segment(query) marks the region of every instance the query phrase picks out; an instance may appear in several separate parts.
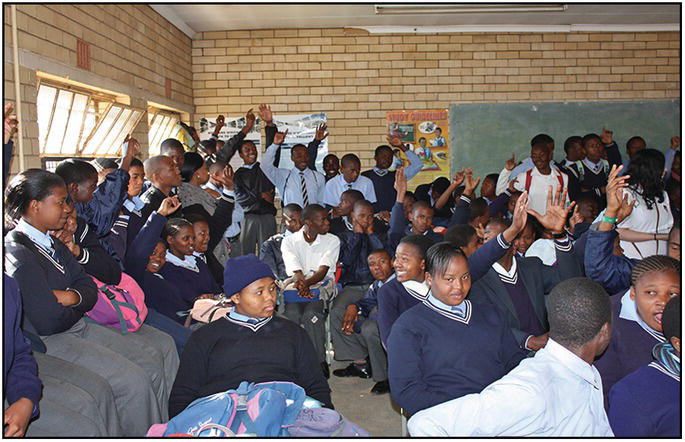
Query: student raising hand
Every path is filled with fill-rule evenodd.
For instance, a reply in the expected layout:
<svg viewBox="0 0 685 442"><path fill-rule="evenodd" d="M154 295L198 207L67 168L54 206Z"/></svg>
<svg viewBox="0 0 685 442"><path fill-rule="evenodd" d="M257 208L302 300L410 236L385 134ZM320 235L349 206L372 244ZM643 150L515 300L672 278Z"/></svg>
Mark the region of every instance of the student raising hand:
<svg viewBox="0 0 685 442"><path fill-rule="evenodd" d="M568 207L564 208L565 202L567 199L567 188L562 192L562 187L558 186L555 193L553 187L549 186L547 198L546 212L544 216L539 214L537 211L530 209L526 212L536 217L543 227L549 230L553 235L558 235L563 233L567 217L569 213L577 203L573 201Z"/></svg>
<svg viewBox="0 0 685 442"><path fill-rule="evenodd" d="M406 176L404 172L403 167L400 167L396 170L394 187L397 192L397 197L396 202L403 202L407 189L407 181Z"/></svg>
<svg viewBox="0 0 685 442"><path fill-rule="evenodd" d="M322 124L318 126L315 135L314 139L317 141L321 141L328 137L329 133L327 131L327 127L326 123L322 123Z"/></svg>
<svg viewBox="0 0 685 442"><path fill-rule="evenodd" d="M273 125L273 115L269 105L265 104L260 104L259 106L259 110L258 112L261 119L265 122L267 126L269 126Z"/></svg>
<svg viewBox="0 0 685 442"><path fill-rule="evenodd" d="M278 132L274 135L273 144L280 145L284 142L288 132L288 128L283 132Z"/></svg>
<svg viewBox="0 0 685 442"><path fill-rule="evenodd" d="M18 123L17 116L12 114L13 108L13 102L7 102L4 107L4 144L7 144L10 140L13 134L16 132Z"/></svg>

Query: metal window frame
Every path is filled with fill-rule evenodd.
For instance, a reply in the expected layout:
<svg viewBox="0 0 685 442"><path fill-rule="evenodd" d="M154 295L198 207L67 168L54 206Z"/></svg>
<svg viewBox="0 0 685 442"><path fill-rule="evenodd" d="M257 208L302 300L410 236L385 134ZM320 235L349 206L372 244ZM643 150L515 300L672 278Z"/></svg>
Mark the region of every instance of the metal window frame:
<svg viewBox="0 0 685 442"><path fill-rule="evenodd" d="M120 108L120 109L111 126L102 138L103 140L109 137L116 123L126 109L131 110L131 114L127 118L122 127L125 127L135 112L139 112L139 115L134 122L132 127L136 127L145 114L145 110L117 102L112 101L107 103L107 106L104 111L98 114L98 121L78 151L78 156L87 156L96 158L101 157L109 158L117 155L117 151L110 153L110 148L104 152L93 151L85 154L83 153L86 147L93 137L98 131L112 107L116 106ZM117 138L123 134L121 133L117 134Z"/></svg>
<svg viewBox="0 0 685 442"><path fill-rule="evenodd" d="M45 134L45 138L41 145L41 140L39 136L39 156L57 156L61 155L68 156L78 155L79 151L79 146L83 138L83 133L86 117L88 113L91 102L95 101L92 93L83 89L69 86L56 84L56 83L39 79L38 88L39 93L42 86L49 87L56 90L52 105L50 115ZM49 153L45 151L46 147L47 141L53 128L52 126L56 111L56 106L61 91L69 92L72 94L67 117L61 142L63 146L65 139L69 123L72 117L73 106L75 101L76 94L86 96L87 100L83 114L78 137L76 144L76 152L72 153Z"/></svg>
<svg viewBox="0 0 685 442"><path fill-rule="evenodd" d="M177 112L152 107L148 107L148 119L152 114L152 118L149 120L148 139L149 148L152 149L155 144L153 141L157 138L159 138L159 134L167 130L168 126L163 128L159 125L152 138L150 137L153 126L158 117L162 119L167 116L176 119L178 124L182 119L181 114ZM178 134L180 131L180 127L174 132L173 127L166 138L171 137L177 138ZM159 140L160 144L161 140Z"/></svg>

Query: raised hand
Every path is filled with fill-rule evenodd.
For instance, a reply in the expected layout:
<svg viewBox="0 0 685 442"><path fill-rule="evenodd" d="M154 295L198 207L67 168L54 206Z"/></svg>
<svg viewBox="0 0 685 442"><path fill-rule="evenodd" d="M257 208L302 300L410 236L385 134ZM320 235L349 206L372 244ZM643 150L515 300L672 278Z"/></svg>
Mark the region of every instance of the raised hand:
<svg viewBox="0 0 685 442"><path fill-rule="evenodd" d="M253 109L249 109L245 116L246 120L246 124L243 129L244 133L248 133L253 127L255 123L256 118L252 110Z"/></svg>
<svg viewBox="0 0 685 442"><path fill-rule="evenodd" d="M393 136L392 134L387 134L386 139L390 145L394 147L399 148L403 147L403 144L401 138L397 136Z"/></svg>
<svg viewBox="0 0 685 442"><path fill-rule="evenodd" d="M277 132L274 136L273 144L280 145L284 142L285 139L288 132L288 128L283 132Z"/></svg>
<svg viewBox="0 0 685 442"><path fill-rule="evenodd" d="M216 119L216 123L217 133L224 125L225 127L225 119L224 115L218 115Z"/></svg>
<svg viewBox="0 0 685 442"><path fill-rule="evenodd" d="M173 197L168 197L164 199L160 205L160 207L156 212L164 216L168 216L173 213L181 206L181 202L179 201L178 196L171 196Z"/></svg>
<svg viewBox="0 0 685 442"><path fill-rule="evenodd" d="M627 180L631 177L629 175L619 176L618 175L623 168L622 164L619 166L613 165L610 171L606 187L607 211L610 215L606 215L613 218L615 214L618 211L622 204L623 194L622 189L628 186Z"/></svg>
<svg viewBox="0 0 685 442"><path fill-rule="evenodd" d="M16 132L18 124L17 115L12 115L13 107L13 102L7 102L4 107L4 144L7 144L10 140L13 134Z"/></svg>
<svg viewBox="0 0 685 442"><path fill-rule="evenodd" d="M547 204L545 216L540 215L537 211L530 209L527 212L535 217L541 224L545 228L553 234L560 234L563 232L567 217L570 211L575 207L576 203L572 202L568 207L564 208L565 202L567 198L567 191L565 188L562 194L562 186L559 185L555 193L552 186L549 186L547 197Z"/></svg>
<svg viewBox="0 0 685 442"><path fill-rule="evenodd" d="M505 168L510 171L512 171L516 166L515 156L513 152L512 155L505 163Z"/></svg>
<svg viewBox="0 0 685 442"><path fill-rule="evenodd" d="M569 221L569 230L573 233L574 233L575 227L577 224L584 222L584 217L580 211L578 207L576 207Z"/></svg>
<svg viewBox="0 0 685 442"><path fill-rule="evenodd" d="M604 145L608 145L612 144L613 140L613 131L606 130L604 127L602 130L601 138L600 136L601 141Z"/></svg>
<svg viewBox="0 0 685 442"><path fill-rule="evenodd" d="M259 110L258 112L260 117L267 125L271 125L273 120L273 115L269 105L265 104L260 104L259 106Z"/></svg>
<svg viewBox="0 0 685 442"><path fill-rule="evenodd" d="M234 190L234 171L230 165L226 165L220 173L211 174L211 177L220 183L228 190Z"/></svg>
<svg viewBox="0 0 685 442"><path fill-rule="evenodd" d="M511 227L513 235L511 239L512 241L525 227L527 221L528 197L528 192L524 191L520 196L517 201L514 210ZM509 241L511 240L505 237Z"/></svg>
<svg viewBox="0 0 685 442"><path fill-rule="evenodd" d="M473 172L471 168L467 168L465 174L465 188L463 193L468 196L473 195L475 190L480 182L481 177L479 175L475 180L473 177Z"/></svg>
<svg viewBox="0 0 685 442"><path fill-rule="evenodd" d="M396 201L400 201L400 194L403 202L403 198L407 190L407 181L406 176L404 172L403 167L400 167L396 170L394 187L397 192L398 200Z"/></svg>
<svg viewBox="0 0 685 442"><path fill-rule="evenodd" d="M314 139L319 142L325 139L329 134L327 131L327 125L326 123L322 123L322 124L318 126L315 135Z"/></svg>
<svg viewBox="0 0 685 442"><path fill-rule="evenodd" d="M507 187L508 191L511 193L515 192L517 190L515 187L515 186L518 182L518 180L519 179L515 178L514 179L510 181Z"/></svg>
<svg viewBox="0 0 685 442"><path fill-rule="evenodd" d="M478 226L475 226L474 228L476 232L478 237L482 240L484 240L485 236L485 229L481 222L480 224L479 222Z"/></svg>
<svg viewBox="0 0 685 442"><path fill-rule="evenodd" d="M676 150L680 145L680 137L676 136L675 136L671 138L671 148L672 150Z"/></svg>
<svg viewBox="0 0 685 442"><path fill-rule="evenodd" d="M465 179L466 175L464 167L463 169L462 167L461 171L457 172L454 176L451 183L454 187L456 187L463 183Z"/></svg>

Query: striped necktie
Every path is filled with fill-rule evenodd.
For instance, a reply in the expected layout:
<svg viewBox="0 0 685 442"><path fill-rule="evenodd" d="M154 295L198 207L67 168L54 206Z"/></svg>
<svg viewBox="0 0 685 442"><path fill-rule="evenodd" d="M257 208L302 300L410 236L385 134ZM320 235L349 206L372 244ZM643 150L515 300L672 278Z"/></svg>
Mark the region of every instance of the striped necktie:
<svg viewBox="0 0 685 442"><path fill-rule="evenodd" d="M299 171L301 184L301 189L303 201L303 207L305 207L309 205L308 196L305 178L304 176L304 172L301 171L300 173Z"/></svg>

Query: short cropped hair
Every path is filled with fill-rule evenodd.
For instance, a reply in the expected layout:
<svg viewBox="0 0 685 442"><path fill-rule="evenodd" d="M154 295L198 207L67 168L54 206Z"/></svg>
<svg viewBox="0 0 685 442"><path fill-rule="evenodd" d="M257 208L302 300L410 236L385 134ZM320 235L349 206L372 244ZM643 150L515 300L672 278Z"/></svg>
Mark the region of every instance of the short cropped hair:
<svg viewBox="0 0 685 442"><path fill-rule="evenodd" d="M325 208L318 204L309 204L303 209L301 217L302 217L302 221L312 220L314 216L316 216L319 212L323 211L327 211L326 210Z"/></svg>
<svg viewBox="0 0 685 442"><path fill-rule="evenodd" d="M374 152L374 156L378 155L378 154L384 150L388 150L392 156L393 152L393 151L391 147L387 145L381 145L377 147Z"/></svg>
<svg viewBox="0 0 685 442"><path fill-rule="evenodd" d="M54 172L61 177L67 186L73 183L79 184L91 179L97 180L97 171L93 165L88 162L79 159L71 158L59 162Z"/></svg>
<svg viewBox="0 0 685 442"><path fill-rule="evenodd" d="M354 189L348 189L341 193L341 199L343 195L346 196L352 200L353 200L353 203L360 200L364 199L364 197L363 193L358 190Z"/></svg>
<svg viewBox="0 0 685 442"><path fill-rule="evenodd" d="M597 283L588 278L579 277L567 279L556 285L552 290L547 300L548 320L550 326L549 337L566 347L577 348L589 342L597 335L604 324L611 322L611 304L609 296L603 288Z"/></svg>
<svg viewBox="0 0 685 442"><path fill-rule="evenodd" d="M538 134L532 138L530 143L532 148L533 145L541 143L544 144L554 143L554 141L552 137L546 134L542 133Z"/></svg>
<svg viewBox="0 0 685 442"><path fill-rule="evenodd" d="M301 206L295 203L291 203L286 205L283 207L283 213L287 215L289 215L293 213L302 213L303 210Z"/></svg>
<svg viewBox="0 0 685 442"><path fill-rule="evenodd" d="M174 138L167 138L161 143L160 147L160 151L164 156L168 152L173 149L179 149L183 152L185 150L182 143L178 140Z"/></svg>
<svg viewBox="0 0 685 442"><path fill-rule="evenodd" d="M573 144L580 144L582 147L583 141L582 143L582 138L579 136L570 136L565 140L564 145L564 150L567 154Z"/></svg>
<svg viewBox="0 0 685 442"><path fill-rule="evenodd" d="M412 209L412 213L419 209L425 208L429 209L433 209L431 205L427 202L423 200L418 200L413 204Z"/></svg>
<svg viewBox="0 0 685 442"><path fill-rule="evenodd" d="M487 202L484 198L480 197L472 201L470 208L469 221L473 220L488 213L489 207Z"/></svg>
<svg viewBox="0 0 685 442"><path fill-rule="evenodd" d="M407 244L412 246L416 249L419 259L425 260L427 256L427 251L434 243L431 239L426 236L422 235L409 235L402 238L399 244Z"/></svg>
<svg viewBox="0 0 685 442"><path fill-rule="evenodd" d="M367 200L365 199L361 199L356 201L353 205L353 211L360 207L364 207L369 208L373 211L373 204Z"/></svg>
<svg viewBox="0 0 685 442"><path fill-rule="evenodd" d="M358 156L354 154L345 154L340 161L341 166L344 167L348 164L352 163L353 162L358 164L362 164Z"/></svg>
<svg viewBox="0 0 685 442"><path fill-rule="evenodd" d="M600 136L594 133L589 133L582 137L582 142L583 146L586 146L588 142L592 139L597 139L601 144L601 140Z"/></svg>
<svg viewBox="0 0 685 442"><path fill-rule="evenodd" d="M459 224L451 226L447 229L444 235L444 240L449 243L453 247L465 247L477 233L473 227L467 224Z"/></svg>
<svg viewBox="0 0 685 442"><path fill-rule="evenodd" d="M451 260L456 257L460 257L467 259L464 253L460 248L456 248L446 242L440 242L430 247L427 252L426 271L435 277L439 273L443 276L448 267Z"/></svg>

